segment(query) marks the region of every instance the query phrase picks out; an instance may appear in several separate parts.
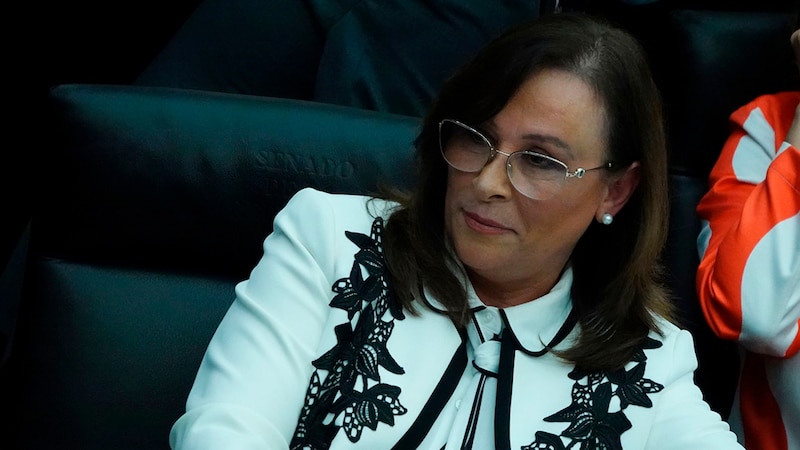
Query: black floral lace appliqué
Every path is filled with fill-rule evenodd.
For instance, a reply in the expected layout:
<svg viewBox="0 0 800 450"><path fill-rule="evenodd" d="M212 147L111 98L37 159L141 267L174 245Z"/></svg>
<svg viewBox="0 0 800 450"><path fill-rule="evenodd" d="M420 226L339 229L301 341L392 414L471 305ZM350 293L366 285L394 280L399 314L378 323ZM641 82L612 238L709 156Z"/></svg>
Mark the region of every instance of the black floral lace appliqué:
<svg viewBox="0 0 800 450"><path fill-rule="evenodd" d="M549 422L566 422L570 424L558 435L542 431L536 432L534 443L522 447L522 450L565 450L569 449L584 450L622 450L620 437L622 433L631 428L631 424L624 412L629 406L652 407L652 402L647 394L663 391L663 385L643 377L646 365L644 350L661 347L662 343L648 337L644 344L634 355L631 368L600 372L587 372L575 369L568 376L575 381L572 390L572 403L565 408L545 418ZM615 396L617 401L612 407L612 400Z"/></svg>
<svg viewBox="0 0 800 450"><path fill-rule="evenodd" d="M401 375L404 371L387 351L386 344L392 332L395 320L404 320L404 313L394 298L382 251L381 240L383 225L382 218L376 218L372 225L370 237L360 233L345 232L347 238L359 247L349 277L337 280L332 287L334 294L329 306L347 311L349 321L335 327L337 344L312 363L316 369L312 375L300 419L291 443L291 449L327 449L341 427L351 442L359 441L364 427L375 430L380 422L393 426L395 416L405 414L407 409L399 402L400 388L381 382L381 370Z"/></svg>

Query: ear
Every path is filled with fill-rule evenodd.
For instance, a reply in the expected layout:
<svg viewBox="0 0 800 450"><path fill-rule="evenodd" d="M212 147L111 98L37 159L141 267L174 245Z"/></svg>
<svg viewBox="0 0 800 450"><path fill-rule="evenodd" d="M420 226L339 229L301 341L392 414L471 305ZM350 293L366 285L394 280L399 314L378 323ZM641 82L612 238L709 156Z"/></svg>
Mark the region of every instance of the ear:
<svg viewBox="0 0 800 450"><path fill-rule="evenodd" d="M615 174L608 184L606 195L595 214L595 219L602 224L602 216L607 213L615 216L624 206L635 190L639 183L641 170L639 162L634 162L621 174Z"/></svg>

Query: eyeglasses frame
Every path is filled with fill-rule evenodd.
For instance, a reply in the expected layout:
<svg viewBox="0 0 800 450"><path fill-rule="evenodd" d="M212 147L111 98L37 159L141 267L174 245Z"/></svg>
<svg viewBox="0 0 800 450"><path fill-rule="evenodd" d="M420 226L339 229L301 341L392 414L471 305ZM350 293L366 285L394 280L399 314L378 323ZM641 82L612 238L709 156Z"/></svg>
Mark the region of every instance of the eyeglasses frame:
<svg viewBox="0 0 800 450"><path fill-rule="evenodd" d="M511 165L510 160L511 156L519 153L526 154L531 154L542 157L558 164L564 168L565 175L564 179L575 178L581 179L587 172L603 169L611 169L614 163L610 161L600 166L586 169L581 167L576 168L574 171L570 171L569 166L563 162L551 156L536 152L527 150L522 150L515 152L509 153L498 150L486 136L478 130L464 123L454 119L442 119L438 125L440 153L447 164L457 170L467 173L476 173L481 171L487 164L493 160L496 154L504 155L507 159L506 161L507 175L513 186L514 184L511 178ZM478 135L488 146L490 150L489 156L483 166L478 169L471 171L466 170L453 166L445 156L445 150L442 138L442 127L445 122L451 123L464 128Z"/></svg>

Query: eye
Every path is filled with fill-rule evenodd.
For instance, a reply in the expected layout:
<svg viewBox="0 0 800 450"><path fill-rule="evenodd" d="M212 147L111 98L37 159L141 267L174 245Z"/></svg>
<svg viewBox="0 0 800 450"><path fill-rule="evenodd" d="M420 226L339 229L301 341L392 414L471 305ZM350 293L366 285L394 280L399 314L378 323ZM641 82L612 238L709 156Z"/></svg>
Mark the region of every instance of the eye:
<svg viewBox="0 0 800 450"><path fill-rule="evenodd" d="M516 164L520 165L519 169L525 172L533 171L542 172L549 172L560 173L565 171L564 166L556 160L539 153L524 151L516 154Z"/></svg>
<svg viewBox="0 0 800 450"><path fill-rule="evenodd" d="M469 135L468 139L469 139L471 144L478 146L486 146L486 140L479 134L474 132L470 132L468 131L465 133Z"/></svg>
<svg viewBox="0 0 800 450"><path fill-rule="evenodd" d="M482 135L462 127L457 127L451 131L450 144L463 151L468 151L478 153L487 153L488 145Z"/></svg>

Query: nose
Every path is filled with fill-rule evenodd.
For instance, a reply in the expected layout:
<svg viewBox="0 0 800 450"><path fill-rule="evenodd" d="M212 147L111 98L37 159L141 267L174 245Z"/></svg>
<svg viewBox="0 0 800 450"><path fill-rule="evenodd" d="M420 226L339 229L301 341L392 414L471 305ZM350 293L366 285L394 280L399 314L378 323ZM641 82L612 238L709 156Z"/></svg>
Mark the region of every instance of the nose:
<svg viewBox="0 0 800 450"><path fill-rule="evenodd" d="M473 181L473 185L482 199L487 200L494 198L510 198L513 192L514 188L511 184L508 174L507 165L510 154L496 150L493 158L485 164L483 168L478 172Z"/></svg>

